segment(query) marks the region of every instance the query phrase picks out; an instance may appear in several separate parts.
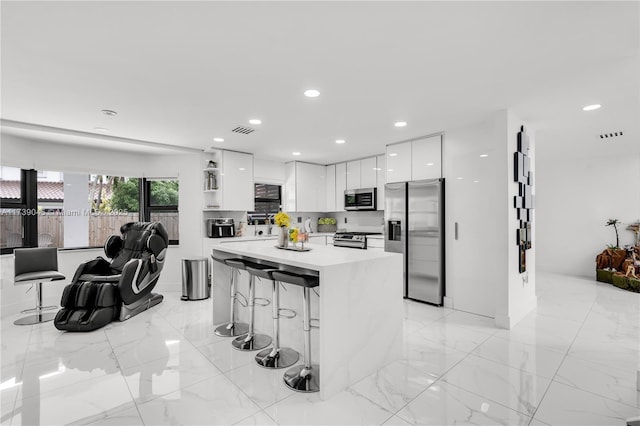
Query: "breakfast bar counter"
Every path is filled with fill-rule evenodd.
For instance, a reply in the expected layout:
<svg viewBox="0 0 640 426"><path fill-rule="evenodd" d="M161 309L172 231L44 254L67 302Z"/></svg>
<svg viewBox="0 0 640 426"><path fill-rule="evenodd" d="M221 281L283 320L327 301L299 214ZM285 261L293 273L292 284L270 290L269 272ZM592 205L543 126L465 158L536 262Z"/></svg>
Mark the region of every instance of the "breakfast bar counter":
<svg viewBox="0 0 640 426"><path fill-rule="evenodd" d="M305 244L311 251L294 251L275 248L273 240L223 243L213 249L213 254L218 258L240 258L295 273L319 276L320 285L316 289L319 297L312 295L311 316L319 319L319 328L312 330L312 360L320 365L320 398L326 399L355 383L400 356L403 318L402 255L378 250L364 250L316 244ZM302 353L302 290L299 286L285 285L285 291L280 291L280 307L295 310L298 315L293 319L280 319L282 346L288 346ZM229 315L230 268L219 262L213 262L212 281L213 321L215 325L227 322ZM255 325L258 332L272 335L271 307L259 307L256 303ZM271 299L271 282L256 280L256 298ZM247 295L248 274L242 272L239 285L240 293ZM245 323L248 319L247 310L238 306L238 318Z"/></svg>

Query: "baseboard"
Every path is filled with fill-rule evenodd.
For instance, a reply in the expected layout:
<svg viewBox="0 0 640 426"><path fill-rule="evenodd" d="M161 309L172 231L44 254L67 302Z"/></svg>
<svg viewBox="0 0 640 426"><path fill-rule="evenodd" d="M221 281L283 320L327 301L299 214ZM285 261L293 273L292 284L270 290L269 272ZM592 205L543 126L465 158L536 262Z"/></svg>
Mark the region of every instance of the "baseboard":
<svg viewBox="0 0 640 426"><path fill-rule="evenodd" d="M511 329L518 323L527 315L531 312L536 309L537 305L537 296L534 296L530 299L529 299L524 309L522 309L518 312L516 312L512 315L495 315L495 321L496 325L500 328L507 329Z"/></svg>
<svg viewBox="0 0 640 426"><path fill-rule="evenodd" d="M446 308L453 309L453 298L444 296L446 297L443 298L443 306Z"/></svg>

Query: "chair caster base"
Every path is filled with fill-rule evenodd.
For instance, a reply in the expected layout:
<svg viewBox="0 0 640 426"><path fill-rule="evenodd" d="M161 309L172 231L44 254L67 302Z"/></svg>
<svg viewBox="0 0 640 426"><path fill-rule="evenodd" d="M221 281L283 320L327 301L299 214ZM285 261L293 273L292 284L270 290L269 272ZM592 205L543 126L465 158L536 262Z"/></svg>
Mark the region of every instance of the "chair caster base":
<svg viewBox="0 0 640 426"><path fill-rule="evenodd" d="M43 313L41 314L37 314L24 317L14 321L14 325L31 325L50 321L54 320L57 313Z"/></svg>
<svg viewBox="0 0 640 426"><path fill-rule="evenodd" d="M320 390L319 383L319 365L313 364L310 369L306 369L304 365L295 366L291 368L284 373L283 379L286 386L295 391L302 392L317 392Z"/></svg>
<svg viewBox="0 0 640 426"><path fill-rule="evenodd" d="M255 360L260 367L271 369L276 369L285 368L293 365L299 360L299 354L295 350L288 348L281 348L273 355L274 348L268 348L256 354Z"/></svg>
<svg viewBox="0 0 640 426"><path fill-rule="evenodd" d="M236 322L235 324L226 323L217 327L214 331L215 334L222 337L235 337L247 334L249 329L248 324Z"/></svg>
<svg viewBox="0 0 640 426"><path fill-rule="evenodd" d="M247 338L249 336L242 336L238 337L232 341L232 345L235 349L243 351L253 351L265 348L271 344L272 339L268 336L260 334L254 334L248 341Z"/></svg>

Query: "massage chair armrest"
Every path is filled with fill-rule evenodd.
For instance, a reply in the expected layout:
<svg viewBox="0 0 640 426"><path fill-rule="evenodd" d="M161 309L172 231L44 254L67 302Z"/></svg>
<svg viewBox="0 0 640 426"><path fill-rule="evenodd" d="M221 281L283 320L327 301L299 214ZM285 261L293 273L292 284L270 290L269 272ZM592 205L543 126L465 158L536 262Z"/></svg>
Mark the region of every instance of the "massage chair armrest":
<svg viewBox="0 0 640 426"><path fill-rule="evenodd" d="M102 257L98 257L94 259L80 264L76 271L72 280L72 283L78 282L81 275L89 274L102 275L112 275L113 273L110 267L110 263Z"/></svg>

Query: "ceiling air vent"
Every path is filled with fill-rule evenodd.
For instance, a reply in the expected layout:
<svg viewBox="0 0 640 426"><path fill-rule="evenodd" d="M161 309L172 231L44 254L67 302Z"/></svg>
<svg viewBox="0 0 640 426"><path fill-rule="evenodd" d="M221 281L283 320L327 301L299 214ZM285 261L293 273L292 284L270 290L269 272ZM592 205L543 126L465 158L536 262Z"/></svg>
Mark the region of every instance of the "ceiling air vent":
<svg viewBox="0 0 640 426"><path fill-rule="evenodd" d="M254 129L248 127L242 126L238 126L231 131L237 133L242 134L249 134L255 131Z"/></svg>
<svg viewBox="0 0 640 426"><path fill-rule="evenodd" d="M623 136L623 132L621 131L617 131L619 132L605 133L599 135L600 139L605 139L612 138L616 137Z"/></svg>

